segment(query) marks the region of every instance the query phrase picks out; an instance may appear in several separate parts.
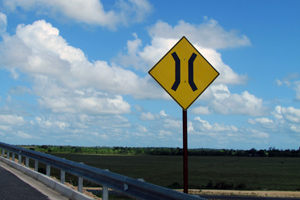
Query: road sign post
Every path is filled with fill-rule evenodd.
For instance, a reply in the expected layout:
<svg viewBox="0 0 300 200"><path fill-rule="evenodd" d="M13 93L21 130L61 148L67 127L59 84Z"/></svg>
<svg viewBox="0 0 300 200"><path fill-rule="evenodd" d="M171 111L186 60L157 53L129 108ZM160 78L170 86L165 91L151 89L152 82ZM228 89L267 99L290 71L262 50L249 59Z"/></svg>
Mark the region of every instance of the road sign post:
<svg viewBox="0 0 300 200"><path fill-rule="evenodd" d="M188 158L187 135L187 110L193 103L208 87L219 75L219 73L200 53L187 39L184 35L149 72L149 73L163 88L182 108L183 112L183 158L184 192L188 194Z"/></svg>
<svg viewBox="0 0 300 200"><path fill-rule="evenodd" d="M188 149L187 126L187 110L184 110L184 108L182 113L183 123L183 177L184 189L184 193L187 193L188 195Z"/></svg>

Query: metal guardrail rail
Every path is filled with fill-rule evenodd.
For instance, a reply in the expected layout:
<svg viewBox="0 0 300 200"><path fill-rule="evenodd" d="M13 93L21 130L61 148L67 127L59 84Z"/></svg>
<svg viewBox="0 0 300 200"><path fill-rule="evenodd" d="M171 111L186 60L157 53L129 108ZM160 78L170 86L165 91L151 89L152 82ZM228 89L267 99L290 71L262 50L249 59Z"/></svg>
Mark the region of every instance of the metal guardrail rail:
<svg viewBox="0 0 300 200"><path fill-rule="evenodd" d="M108 199L108 187L118 192L135 199L152 200L205 200L200 197L195 195L191 195L183 193L169 189L145 182L121 175L101 169L64 159L50 155L39 152L18 147L8 144L0 142L0 147L2 150L2 156L4 157L6 151L7 158L9 159L10 153L11 151L13 160L14 162L15 154L19 155L19 163L21 163L22 156L26 158L26 167L29 167L29 159L33 159L35 162L35 171L38 171L38 161L47 165L46 170L46 174L50 177L50 166L61 170L61 182L64 183L65 176L65 172L78 176L79 182L78 190L82 193L82 183L83 179L85 179L95 183L101 185L106 188L106 196L104 193L105 191L103 187L103 199Z"/></svg>

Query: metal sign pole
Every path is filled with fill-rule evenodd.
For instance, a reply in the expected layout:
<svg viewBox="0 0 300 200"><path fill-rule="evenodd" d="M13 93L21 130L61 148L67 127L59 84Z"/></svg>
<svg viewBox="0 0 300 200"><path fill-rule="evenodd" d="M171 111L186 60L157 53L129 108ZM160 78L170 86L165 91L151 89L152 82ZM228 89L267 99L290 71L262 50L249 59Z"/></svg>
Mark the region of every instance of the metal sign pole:
<svg viewBox="0 0 300 200"><path fill-rule="evenodd" d="M188 156L187 139L187 110L183 109L183 142L183 175L184 189L184 193L187 193L188 195Z"/></svg>

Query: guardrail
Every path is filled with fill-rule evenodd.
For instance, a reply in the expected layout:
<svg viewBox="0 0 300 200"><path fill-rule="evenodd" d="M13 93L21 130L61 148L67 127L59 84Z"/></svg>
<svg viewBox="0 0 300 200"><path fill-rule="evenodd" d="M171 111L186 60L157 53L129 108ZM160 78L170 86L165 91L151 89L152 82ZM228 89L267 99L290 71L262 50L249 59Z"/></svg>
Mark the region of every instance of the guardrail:
<svg viewBox="0 0 300 200"><path fill-rule="evenodd" d="M46 175L50 176L51 167L53 167L61 170L60 182L64 184L65 182L65 172L78 176L78 191L82 193L83 187L83 179L90 181L103 186L103 191L102 200L108 200L108 188L110 188L129 197L136 199L153 200L205 200L195 195L190 195L169 189L145 182L121 175L101 169L68 160L39 152L23 148L0 142L0 147L2 150L2 157L5 157L6 152L6 158L9 159L12 153L12 161L15 161L15 155L18 154L18 161L20 165L21 163L22 156L25 157L25 165L28 169L29 165L29 158L35 161L34 169L38 172L38 163L40 162L46 164Z"/></svg>

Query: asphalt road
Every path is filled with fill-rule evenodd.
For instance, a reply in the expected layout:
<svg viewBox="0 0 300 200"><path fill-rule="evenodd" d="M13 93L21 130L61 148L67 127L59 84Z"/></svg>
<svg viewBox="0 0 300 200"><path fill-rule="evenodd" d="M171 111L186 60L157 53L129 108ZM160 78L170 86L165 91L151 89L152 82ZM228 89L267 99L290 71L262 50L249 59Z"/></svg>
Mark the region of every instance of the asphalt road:
<svg viewBox="0 0 300 200"><path fill-rule="evenodd" d="M68 198L62 195L34 179L15 169L0 161L0 200L69 200Z"/></svg>
<svg viewBox="0 0 300 200"><path fill-rule="evenodd" d="M49 200L49 198L37 190L26 183L10 172L0 166L0 199L3 200Z"/></svg>

